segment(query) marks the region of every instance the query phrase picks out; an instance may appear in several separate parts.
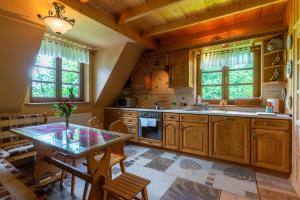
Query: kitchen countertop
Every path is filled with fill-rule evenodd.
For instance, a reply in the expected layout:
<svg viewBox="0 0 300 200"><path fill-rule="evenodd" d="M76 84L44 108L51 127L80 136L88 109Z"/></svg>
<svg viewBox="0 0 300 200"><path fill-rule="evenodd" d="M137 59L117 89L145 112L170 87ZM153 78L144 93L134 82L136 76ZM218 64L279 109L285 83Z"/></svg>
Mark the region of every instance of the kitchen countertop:
<svg viewBox="0 0 300 200"><path fill-rule="evenodd" d="M107 107L104 109L118 109L123 110L142 111L160 112L167 113L172 113L191 114L199 114L206 115L225 116L229 116L246 117L257 118L276 119L283 119L290 120L293 118L289 115L285 114L277 114L271 115L259 114L255 112L234 111L211 110L198 110L178 109L161 109L159 110L147 108L133 108L113 107Z"/></svg>

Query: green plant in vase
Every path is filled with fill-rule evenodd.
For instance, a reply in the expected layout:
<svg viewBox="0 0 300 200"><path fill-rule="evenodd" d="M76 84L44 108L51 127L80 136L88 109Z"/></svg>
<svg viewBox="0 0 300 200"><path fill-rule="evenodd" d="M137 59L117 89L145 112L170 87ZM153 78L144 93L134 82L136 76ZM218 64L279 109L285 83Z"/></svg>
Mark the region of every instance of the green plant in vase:
<svg viewBox="0 0 300 200"><path fill-rule="evenodd" d="M65 102L63 102L57 103L52 105L52 108L54 112L54 115L59 117L63 117L65 120L66 125L66 129L69 129L69 119L74 110L77 109L77 106L71 102L69 101Z"/></svg>

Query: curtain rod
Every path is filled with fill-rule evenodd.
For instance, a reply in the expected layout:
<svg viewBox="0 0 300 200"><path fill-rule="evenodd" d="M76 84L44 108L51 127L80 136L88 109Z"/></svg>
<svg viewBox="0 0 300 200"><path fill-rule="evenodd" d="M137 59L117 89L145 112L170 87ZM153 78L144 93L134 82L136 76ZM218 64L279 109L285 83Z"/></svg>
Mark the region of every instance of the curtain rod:
<svg viewBox="0 0 300 200"><path fill-rule="evenodd" d="M45 33L44 38L45 39L51 40L55 42L62 43L67 46L78 48L80 48L88 51L92 49L93 48L88 47L88 46L77 43L63 38L59 38L56 36L50 35L52 34Z"/></svg>
<svg viewBox="0 0 300 200"><path fill-rule="evenodd" d="M209 53L220 52L224 52L234 49L244 49L248 47L249 47L253 46L250 44L246 44L248 45L242 45L234 47L228 47L217 49L208 50L206 51L204 50L200 53L203 54Z"/></svg>

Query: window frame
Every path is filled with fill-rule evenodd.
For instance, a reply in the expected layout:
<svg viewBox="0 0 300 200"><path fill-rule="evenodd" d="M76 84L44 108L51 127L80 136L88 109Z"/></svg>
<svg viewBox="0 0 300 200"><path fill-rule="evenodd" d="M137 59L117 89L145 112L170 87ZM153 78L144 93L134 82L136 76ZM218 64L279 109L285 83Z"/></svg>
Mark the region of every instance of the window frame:
<svg viewBox="0 0 300 200"><path fill-rule="evenodd" d="M199 94L202 98L202 73L222 72L222 84L208 85L211 86L222 86L222 98L220 99L202 99L203 102L207 102L211 104L218 104L222 100L226 100L228 105L234 105L235 103L235 99L229 99L229 86L236 85L250 85L250 84L251 83L230 84L229 83L229 71L239 71L252 69L253 71L253 84L252 82L253 88L253 96L249 98L254 98L260 96L260 87L259 89L260 83L260 57L260 48L258 48L258 52L256 48L252 55L254 56L253 61L253 66L252 68L246 67L248 68L233 69L229 70L229 67L225 66L223 66L221 70L218 70L206 72L202 72L201 69L201 50L196 56L197 64L196 66L197 70L196 81L197 93L197 97Z"/></svg>
<svg viewBox="0 0 300 200"><path fill-rule="evenodd" d="M33 81L33 76L31 76L30 85L30 102L33 103L40 103L55 102L59 102L66 101L70 98L62 97L62 84L63 86L62 79L62 72L65 71L69 71L67 70L63 70L62 67L62 58L58 57L54 57L55 61L54 63L56 67L54 68L55 70L56 82L55 80L56 88L56 97L33 97L32 94L32 83L35 82L44 82L42 81ZM78 63L79 67L79 72L75 72L79 74L79 84L73 84L75 85L79 85L79 97L75 98L74 99L75 102L83 102L84 100L84 64L82 63ZM33 68L36 66L35 63ZM70 72L74 72L76 71L72 71ZM39 66L42 67L44 66Z"/></svg>

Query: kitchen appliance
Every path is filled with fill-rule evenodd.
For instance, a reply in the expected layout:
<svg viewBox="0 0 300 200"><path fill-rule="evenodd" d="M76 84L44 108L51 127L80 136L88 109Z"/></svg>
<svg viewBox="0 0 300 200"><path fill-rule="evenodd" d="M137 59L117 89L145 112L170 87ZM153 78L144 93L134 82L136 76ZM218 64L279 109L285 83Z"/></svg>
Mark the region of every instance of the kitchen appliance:
<svg viewBox="0 0 300 200"><path fill-rule="evenodd" d="M163 116L161 112L141 111L138 114L138 133L140 138L150 139L162 141L163 123Z"/></svg>
<svg viewBox="0 0 300 200"><path fill-rule="evenodd" d="M119 107L136 107L137 101L137 99L133 97L121 97L123 98L118 98L116 101L116 106Z"/></svg>

